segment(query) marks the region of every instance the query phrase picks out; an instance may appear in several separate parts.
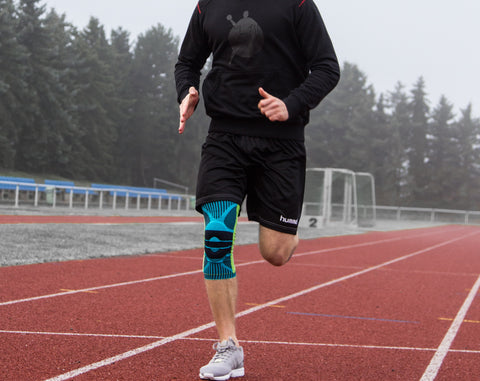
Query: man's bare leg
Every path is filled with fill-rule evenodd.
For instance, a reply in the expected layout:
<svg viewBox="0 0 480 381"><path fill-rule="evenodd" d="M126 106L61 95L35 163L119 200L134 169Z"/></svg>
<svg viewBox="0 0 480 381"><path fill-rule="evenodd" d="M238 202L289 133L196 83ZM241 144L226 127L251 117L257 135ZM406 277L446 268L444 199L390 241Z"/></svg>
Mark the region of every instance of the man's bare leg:
<svg viewBox="0 0 480 381"><path fill-rule="evenodd" d="M259 232L259 247L263 258L273 265L278 266L282 266L288 262L293 254L299 242L298 234L295 235L279 232L260 225Z"/></svg>
<svg viewBox="0 0 480 381"><path fill-rule="evenodd" d="M215 343L213 347L216 352L208 364L200 368L199 376L201 379L220 380L225 380L230 378L241 377L245 375L244 362L244 354L243 349L238 342L235 331L235 314L237 294L237 277L215 280L206 279L205 284L213 316L216 324L220 342Z"/></svg>
<svg viewBox="0 0 480 381"><path fill-rule="evenodd" d="M216 280L205 280L207 293L211 309L216 325L220 341L228 340L229 338L233 339L237 346L240 345L236 336L235 323L236 303L238 291L237 277L233 277L235 278Z"/></svg>
<svg viewBox="0 0 480 381"><path fill-rule="evenodd" d="M238 346L238 340L236 336L235 321L237 294L238 296L238 286L237 277L229 279L211 280L205 279L206 289L213 317L215 321L220 341L228 340L231 337ZM259 236L259 246L263 257L270 263L276 266L281 266L288 262L298 244L298 236L279 232L260 225Z"/></svg>

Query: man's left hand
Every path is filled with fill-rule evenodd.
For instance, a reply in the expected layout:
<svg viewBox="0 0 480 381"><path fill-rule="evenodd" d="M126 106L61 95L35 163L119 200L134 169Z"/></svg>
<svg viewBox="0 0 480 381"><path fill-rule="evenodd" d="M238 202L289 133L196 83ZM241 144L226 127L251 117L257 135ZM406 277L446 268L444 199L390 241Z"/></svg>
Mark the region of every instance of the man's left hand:
<svg viewBox="0 0 480 381"><path fill-rule="evenodd" d="M263 99L258 103L258 107L263 115L265 115L269 120L273 122L278 121L284 121L288 120L289 116L287 108L285 104L282 100L267 93L263 88L259 88L259 93Z"/></svg>

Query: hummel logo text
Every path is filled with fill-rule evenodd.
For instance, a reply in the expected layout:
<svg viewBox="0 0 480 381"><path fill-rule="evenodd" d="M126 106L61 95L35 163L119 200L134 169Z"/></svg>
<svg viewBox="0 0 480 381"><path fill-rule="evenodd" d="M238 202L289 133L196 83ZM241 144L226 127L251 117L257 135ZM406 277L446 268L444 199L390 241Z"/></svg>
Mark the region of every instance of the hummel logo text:
<svg viewBox="0 0 480 381"><path fill-rule="evenodd" d="M281 222L294 225L298 225L298 219L286 218L282 215L280 217L280 222Z"/></svg>

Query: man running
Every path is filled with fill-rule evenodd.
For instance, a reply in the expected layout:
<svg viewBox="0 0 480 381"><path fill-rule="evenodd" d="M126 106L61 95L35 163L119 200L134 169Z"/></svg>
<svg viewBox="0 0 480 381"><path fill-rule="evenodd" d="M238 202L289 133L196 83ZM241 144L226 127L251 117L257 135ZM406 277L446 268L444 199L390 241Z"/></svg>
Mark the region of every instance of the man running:
<svg viewBox="0 0 480 381"><path fill-rule="evenodd" d="M201 71L208 57L213 54L212 67L203 84L203 94L206 111L211 119L208 135L203 146L196 191L196 210L205 216L205 249L203 268L208 298L219 336L219 342L214 345L216 352L211 361L200 369L200 379L223 380L244 375L243 350L238 341L235 326L237 282L233 253L237 221L242 203L247 195L247 211L249 219L259 223L259 248L263 258L273 265L281 266L288 262L298 244L297 229L303 201L306 159L304 140L304 128L309 120L309 113L338 83L340 72L335 52L319 11L312 0L200 0L195 8L179 54L175 75L180 111L179 133L183 133L187 122L199 102L199 88Z"/></svg>

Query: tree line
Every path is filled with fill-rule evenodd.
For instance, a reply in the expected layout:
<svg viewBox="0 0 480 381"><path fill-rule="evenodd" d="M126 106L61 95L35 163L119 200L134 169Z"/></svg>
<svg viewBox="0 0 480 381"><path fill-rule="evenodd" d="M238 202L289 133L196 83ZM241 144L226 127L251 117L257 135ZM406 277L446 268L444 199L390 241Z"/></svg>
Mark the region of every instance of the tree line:
<svg viewBox="0 0 480 381"><path fill-rule="evenodd" d="M311 123L307 130L307 144L309 148L310 166L339 167L373 174L376 182L377 204L475 210L480 210L480 120L472 115L472 104L468 105L455 117L454 107L445 96L441 97L437 105L432 107L426 93L426 84L421 76L408 92L400 82L392 92L376 96L373 86L368 84L366 75L354 64L344 63L342 73L342 79L337 87L312 114Z"/></svg>
<svg viewBox="0 0 480 381"><path fill-rule="evenodd" d="M0 0L0 169L58 176L73 179L151 187L154 177L194 187L201 147L208 128L208 121L201 104L183 135L178 135L178 109L173 72L181 40L160 24L152 27L132 41L128 32L120 28L111 31L108 37L100 21L92 17L87 26L79 30L53 9L47 10L39 0ZM311 113L311 121L306 130L306 142L310 167L336 167L372 173L375 177L378 204L470 209L480 209L480 121L473 116L470 104L456 117L452 104L443 96L434 108L427 97L426 85L421 77L409 92L400 84L390 93L377 95L364 74L355 64L344 62L339 86Z"/></svg>

